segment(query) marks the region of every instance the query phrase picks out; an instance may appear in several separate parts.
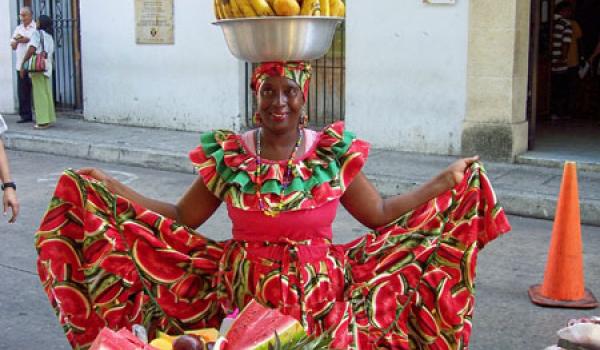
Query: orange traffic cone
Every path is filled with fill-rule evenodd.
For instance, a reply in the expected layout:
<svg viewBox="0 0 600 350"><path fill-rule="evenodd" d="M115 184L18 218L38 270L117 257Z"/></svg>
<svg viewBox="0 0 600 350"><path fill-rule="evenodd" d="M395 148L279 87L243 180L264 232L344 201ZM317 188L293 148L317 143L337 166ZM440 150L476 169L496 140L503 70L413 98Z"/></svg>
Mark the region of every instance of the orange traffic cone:
<svg viewBox="0 0 600 350"><path fill-rule="evenodd" d="M594 308L599 305L592 293L585 288L583 265L583 252L581 236L580 213L576 167L575 162L565 162L563 176L558 201L546 268L543 283L530 287L529 296L532 302L541 306L572 308Z"/></svg>

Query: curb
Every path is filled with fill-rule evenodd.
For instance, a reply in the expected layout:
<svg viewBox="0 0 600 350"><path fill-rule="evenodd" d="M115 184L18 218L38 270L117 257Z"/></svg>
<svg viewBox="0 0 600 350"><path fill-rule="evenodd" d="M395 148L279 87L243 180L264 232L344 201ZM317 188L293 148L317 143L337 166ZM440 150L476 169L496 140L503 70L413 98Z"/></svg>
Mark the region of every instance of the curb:
<svg viewBox="0 0 600 350"><path fill-rule="evenodd" d="M521 164L532 165L537 166L557 168L563 168L564 164L566 160L557 158L555 159L540 158L535 155L521 155L516 157L516 163ZM577 164L577 170L593 172L600 172L600 164L586 161L578 160L574 160Z"/></svg>
<svg viewBox="0 0 600 350"><path fill-rule="evenodd" d="M125 165L138 166L154 169L187 173L194 173L193 167L190 163L186 155L157 149L147 149L131 147L121 147L108 144L97 144L77 142L57 138L36 136L15 132L7 132L4 136L6 148L21 151L35 152L93 160L111 163L116 163Z"/></svg>

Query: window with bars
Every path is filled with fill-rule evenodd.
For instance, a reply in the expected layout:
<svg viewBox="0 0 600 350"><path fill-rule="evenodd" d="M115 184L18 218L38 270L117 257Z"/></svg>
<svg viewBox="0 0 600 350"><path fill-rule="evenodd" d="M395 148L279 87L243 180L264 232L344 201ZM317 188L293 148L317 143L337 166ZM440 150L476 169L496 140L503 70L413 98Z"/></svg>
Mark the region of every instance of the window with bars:
<svg viewBox="0 0 600 350"><path fill-rule="evenodd" d="M334 38L332 46L329 51L323 58L311 62L313 68L309 96L306 107L309 118L309 122L312 127L319 128L339 120L344 120L345 112L345 25L343 22L337 29ZM253 127L252 117L256 109L256 99L250 87L250 82L253 71L257 64L245 63L245 127L249 128Z"/></svg>

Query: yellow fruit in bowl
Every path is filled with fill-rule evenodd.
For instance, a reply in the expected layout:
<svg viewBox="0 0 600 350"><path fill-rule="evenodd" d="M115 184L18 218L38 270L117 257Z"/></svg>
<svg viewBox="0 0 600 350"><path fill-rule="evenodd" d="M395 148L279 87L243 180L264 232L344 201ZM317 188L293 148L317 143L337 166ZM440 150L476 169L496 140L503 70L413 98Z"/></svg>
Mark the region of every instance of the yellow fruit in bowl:
<svg viewBox="0 0 600 350"><path fill-rule="evenodd" d="M304 0L302 3L301 11L301 15L306 16L311 16L320 15L320 1L318 0Z"/></svg>
<svg viewBox="0 0 600 350"><path fill-rule="evenodd" d="M242 13L242 17L256 17L257 15L256 11L254 9L248 0L231 0L232 2L236 2L238 7Z"/></svg>
<svg viewBox="0 0 600 350"><path fill-rule="evenodd" d="M325 16L331 16L331 1L335 1L333 0L321 0L320 3L320 10L322 15Z"/></svg>
<svg viewBox="0 0 600 350"><path fill-rule="evenodd" d="M334 15L340 17L345 17L345 4L340 0L339 3L338 12Z"/></svg>
<svg viewBox="0 0 600 350"><path fill-rule="evenodd" d="M250 0L251 3L258 16L271 16L275 15L275 14L271 8L269 3L265 0Z"/></svg>
<svg viewBox="0 0 600 350"><path fill-rule="evenodd" d="M242 18L245 16L244 15L241 9L237 0L229 0L229 2L231 10L232 18Z"/></svg>
<svg viewBox="0 0 600 350"><path fill-rule="evenodd" d="M345 5L343 1L341 0L331 0L330 7L330 16L339 17L344 17L345 15Z"/></svg>
<svg viewBox="0 0 600 350"><path fill-rule="evenodd" d="M300 6L296 0L275 0L273 3L275 13L280 16L294 16L299 15L301 10Z"/></svg>

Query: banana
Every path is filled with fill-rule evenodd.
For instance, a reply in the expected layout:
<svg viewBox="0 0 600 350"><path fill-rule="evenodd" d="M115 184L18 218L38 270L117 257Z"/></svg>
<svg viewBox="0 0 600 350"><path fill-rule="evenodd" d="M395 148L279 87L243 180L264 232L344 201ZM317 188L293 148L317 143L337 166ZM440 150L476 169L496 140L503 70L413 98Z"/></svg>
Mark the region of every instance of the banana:
<svg viewBox="0 0 600 350"><path fill-rule="evenodd" d="M339 4L338 0L330 0L330 16L336 16Z"/></svg>
<svg viewBox="0 0 600 350"><path fill-rule="evenodd" d="M224 16L225 19L235 18L232 12L232 10L230 0L221 0L221 11Z"/></svg>
<svg viewBox="0 0 600 350"><path fill-rule="evenodd" d="M266 0L250 0L250 2L253 8L258 16L274 16L275 14L268 1Z"/></svg>
<svg viewBox="0 0 600 350"><path fill-rule="evenodd" d="M223 14L225 19L229 19L234 18L233 14L232 13L231 8L229 4L227 5L223 4L221 8Z"/></svg>
<svg viewBox="0 0 600 350"><path fill-rule="evenodd" d="M235 18L240 18L244 17L244 15L239 6L239 4L237 0L230 0L231 10L234 19Z"/></svg>
<svg viewBox="0 0 600 350"><path fill-rule="evenodd" d="M280 16L295 16L300 14L300 6L296 0L274 0L273 4L273 8L276 14Z"/></svg>
<svg viewBox="0 0 600 350"><path fill-rule="evenodd" d="M333 0L321 0L320 3L321 7L320 5L321 15L324 16L331 16L330 9L330 7L331 1L335 1Z"/></svg>
<svg viewBox="0 0 600 350"><path fill-rule="evenodd" d="M317 12L320 12L320 1L318 0L304 0L302 6L301 11L301 15L306 16L312 16L316 15Z"/></svg>
<svg viewBox="0 0 600 350"><path fill-rule="evenodd" d="M236 1L243 15L243 17L257 17L257 13L254 10L249 1L250 0L234 0L232 1Z"/></svg>
<svg viewBox="0 0 600 350"><path fill-rule="evenodd" d="M223 16L221 12L221 5L219 0L214 0L214 10L216 19L219 20L223 19Z"/></svg>
<svg viewBox="0 0 600 350"><path fill-rule="evenodd" d="M343 1L341 0L339 0L339 4L337 12L335 16L340 17L345 17L345 5Z"/></svg>

